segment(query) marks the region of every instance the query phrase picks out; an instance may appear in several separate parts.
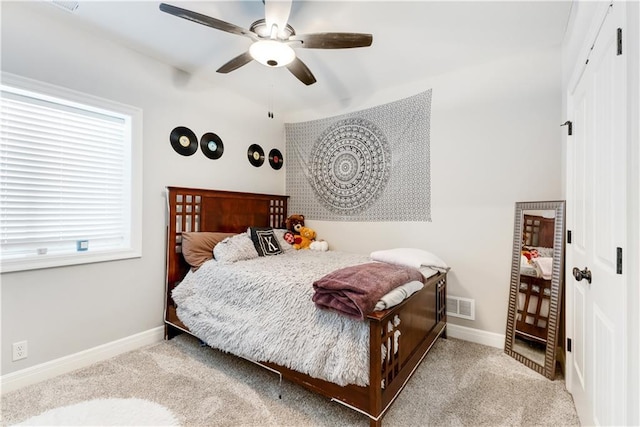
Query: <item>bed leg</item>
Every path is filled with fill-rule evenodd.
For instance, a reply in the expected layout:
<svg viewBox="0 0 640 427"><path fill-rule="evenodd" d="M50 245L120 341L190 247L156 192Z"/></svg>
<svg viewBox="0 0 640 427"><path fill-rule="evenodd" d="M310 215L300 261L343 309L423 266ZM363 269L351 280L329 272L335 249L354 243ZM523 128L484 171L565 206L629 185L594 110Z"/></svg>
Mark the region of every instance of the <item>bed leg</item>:
<svg viewBox="0 0 640 427"><path fill-rule="evenodd" d="M447 339L447 328L445 324L445 328L444 326L441 336L442 338Z"/></svg>
<svg viewBox="0 0 640 427"><path fill-rule="evenodd" d="M377 419L379 420L375 420L372 418L370 418L370 427L382 427L382 418Z"/></svg>
<svg viewBox="0 0 640 427"><path fill-rule="evenodd" d="M164 324L165 332L165 340L170 340L175 337L181 334L183 332L173 327L168 324Z"/></svg>

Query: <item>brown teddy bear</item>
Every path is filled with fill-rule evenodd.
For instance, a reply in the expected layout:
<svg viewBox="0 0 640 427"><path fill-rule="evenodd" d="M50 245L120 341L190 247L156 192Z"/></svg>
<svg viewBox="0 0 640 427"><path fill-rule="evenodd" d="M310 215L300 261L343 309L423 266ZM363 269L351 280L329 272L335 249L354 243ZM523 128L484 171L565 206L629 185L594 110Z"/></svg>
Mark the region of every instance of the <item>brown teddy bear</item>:
<svg viewBox="0 0 640 427"><path fill-rule="evenodd" d="M288 230L295 235L300 235L300 228L305 226L305 219L304 215L297 214L293 214L286 218L285 223L287 231Z"/></svg>

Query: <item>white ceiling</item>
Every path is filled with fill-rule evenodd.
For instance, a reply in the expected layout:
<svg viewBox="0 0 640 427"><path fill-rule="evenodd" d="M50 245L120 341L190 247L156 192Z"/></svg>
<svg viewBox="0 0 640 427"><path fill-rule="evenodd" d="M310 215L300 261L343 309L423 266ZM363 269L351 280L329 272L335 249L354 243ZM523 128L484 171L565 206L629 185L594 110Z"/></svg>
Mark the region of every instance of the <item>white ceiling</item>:
<svg viewBox="0 0 640 427"><path fill-rule="evenodd" d="M318 83L306 87L284 68L270 69L254 61L228 74L219 74L214 71L232 58L246 51L251 43L250 39L220 31L161 12L158 1L80 1L75 13L69 13L46 1L33 6L72 25L89 26L92 32L100 32L131 48L176 67L175 84L189 86L195 81L190 76L194 74L260 102L270 102L276 92L276 109L284 111L337 102L468 66L531 50L561 45L571 6L571 1L475 1L465 2L443 1L318 1L294 0L289 21L298 34L317 32L360 32L373 34L373 45L367 48L335 50L297 49L297 55L314 73ZM246 28L255 20L264 18L263 1L167 1L171 4L198 12Z"/></svg>

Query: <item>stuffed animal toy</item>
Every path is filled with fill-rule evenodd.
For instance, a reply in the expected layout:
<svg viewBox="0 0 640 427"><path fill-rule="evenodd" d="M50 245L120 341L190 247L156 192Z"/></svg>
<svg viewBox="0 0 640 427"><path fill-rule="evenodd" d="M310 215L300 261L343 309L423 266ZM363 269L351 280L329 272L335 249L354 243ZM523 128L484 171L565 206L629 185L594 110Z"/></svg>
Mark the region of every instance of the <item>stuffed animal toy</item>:
<svg viewBox="0 0 640 427"><path fill-rule="evenodd" d="M292 245L295 243L295 236L292 232L288 231L286 231L283 235L284 240L288 243Z"/></svg>
<svg viewBox="0 0 640 427"><path fill-rule="evenodd" d="M304 215L297 214L293 214L286 218L285 223L287 230L288 230L295 235L300 235L300 228L305 226L304 220L305 220Z"/></svg>
<svg viewBox="0 0 640 427"><path fill-rule="evenodd" d="M301 233L295 236L295 241L293 245L294 249L308 249L311 244L314 240L316 236L316 232L312 229L307 227L300 227L299 232Z"/></svg>
<svg viewBox="0 0 640 427"><path fill-rule="evenodd" d="M532 263L532 259L534 258L538 258L539 257L539 253L537 249L523 248L521 252L522 255L526 257L529 263Z"/></svg>
<svg viewBox="0 0 640 427"><path fill-rule="evenodd" d="M319 241L314 241L310 243L309 249L317 251L327 251L329 247L328 246L328 242L323 240L317 240Z"/></svg>

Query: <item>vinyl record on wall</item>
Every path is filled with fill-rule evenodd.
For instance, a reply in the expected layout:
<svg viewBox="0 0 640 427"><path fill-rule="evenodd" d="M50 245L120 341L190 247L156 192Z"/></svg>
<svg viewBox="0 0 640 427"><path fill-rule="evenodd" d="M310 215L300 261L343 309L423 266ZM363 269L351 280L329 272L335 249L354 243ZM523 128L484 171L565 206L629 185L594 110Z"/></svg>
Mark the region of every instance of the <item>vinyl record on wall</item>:
<svg viewBox="0 0 640 427"><path fill-rule="evenodd" d="M205 156L211 159L219 159L223 154L224 150L224 146L222 141L220 137L214 133L205 133L200 140L200 146L201 150Z"/></svg>
<svg viewBox="0 0 640 427"><path fill-rule="evenodd" d="M197 138L195 134L188 128L180 126L173 129L170 134L170 141L173 148L176 152L184 156L188 156L192 155L197 151L198 145Z"/></svg>
<svg viewBox="0 0 640 427"><path fill-rule="evenodd" d="M281 169L281 168L283 164L283 157L280 151L279 150L274 148L275 149L270 150L268 158L270 164L273 169L277 170Z"/></svg>
<svg viewBox="0 0 640 427"><path fill-rule="evenodd" d="M249 162L254 166L259 167L264 163L265 157L263 149L258 144L253 144L249 146L247 154Z"/></svg>

